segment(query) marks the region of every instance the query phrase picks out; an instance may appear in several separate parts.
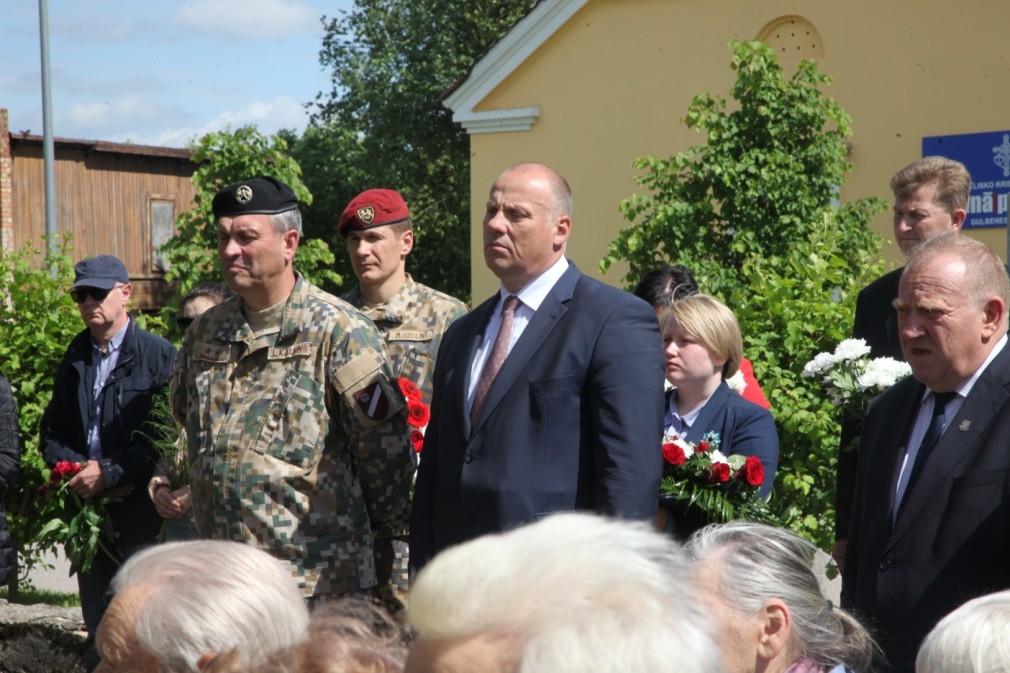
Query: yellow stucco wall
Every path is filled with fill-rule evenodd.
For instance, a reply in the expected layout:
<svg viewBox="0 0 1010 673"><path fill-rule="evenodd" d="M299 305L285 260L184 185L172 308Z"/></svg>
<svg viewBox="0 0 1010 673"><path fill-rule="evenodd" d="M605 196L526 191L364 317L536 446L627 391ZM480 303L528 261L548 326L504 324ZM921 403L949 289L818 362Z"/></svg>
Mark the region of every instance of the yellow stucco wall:
<svg viewBox="0 0 1010 673"><path fill-rule="evenodd" d="M641 155L668 156L704 139L680 123L693 96L706 91L726 96L735 79L730 64L729 39L755 39L766 25L783 16L797 15L812 23L822 38L824 55L817 63L836 82L825 90L853 117L852 170L841 195L845 201L872 194L890 200L888 180L896 170L921 156L921 137L1010 129L1010 3L1005 0L972 0L962 3L910 0L592 0L477 106L479 111L539 105L541 114L530 131L471 135L473 297L475 304L497 289L497 281L482 263L481 219L489 185L502 169L523 160L541 161L560 171L572 183L575 205L568 255L582 270L619 286L625 269L614 268L601 276L597 268L609 242L624 223L617 204L636 190L632 160ZM1005 229L974 229L971 233L1005 257ZM877 216L873 227L890 240L890 215ZM886 248L889 260L896 264L901 254L893 243Z"/></svg>

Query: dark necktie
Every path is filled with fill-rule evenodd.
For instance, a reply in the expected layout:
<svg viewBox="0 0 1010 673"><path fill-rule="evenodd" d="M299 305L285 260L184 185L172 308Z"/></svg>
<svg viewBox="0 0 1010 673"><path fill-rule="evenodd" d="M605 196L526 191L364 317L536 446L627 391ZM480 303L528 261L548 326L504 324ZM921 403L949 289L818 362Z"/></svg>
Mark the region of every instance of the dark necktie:
<svg viewBox="0 0 1010 673"><path fill-rule="evenodd" d="M902 499L901 506L906 502L927 459L940 438L947 423L946 410L946 405L957 396L957 392L934 393L934 404L930 423L921 442L914 462L912 466Z"/></svg>
<svg viewBox="0 0 1010 673"><path fill-rule="evenodd" d="M501 325L492 349L482 369L474 395L470 416L471 422L471 427L475 427L485 404L491 386L506 358L510 339L515 311L520 302L517 296L509 295L504 302Z"/></svg>

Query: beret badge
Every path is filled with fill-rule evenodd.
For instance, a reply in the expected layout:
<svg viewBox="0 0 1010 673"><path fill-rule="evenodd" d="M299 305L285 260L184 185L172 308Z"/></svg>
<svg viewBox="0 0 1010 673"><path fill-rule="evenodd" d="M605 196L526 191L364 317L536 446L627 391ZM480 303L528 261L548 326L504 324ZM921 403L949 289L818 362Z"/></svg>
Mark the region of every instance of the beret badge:
<svg viewBox="0 0 1010 673"><path fill-rule="evenodd" d="M238 203L244 205L250 202L253 197L253 189L247 185L242 185L235 191L235 198Z"/></svg>
<svg viewBox="0 0 1010 673"><path fill-rule="evenodd" d="M358 209L356 213L359 220L366 225L372 223L375 217L375 210L373 206L365 206Z"/></svg>

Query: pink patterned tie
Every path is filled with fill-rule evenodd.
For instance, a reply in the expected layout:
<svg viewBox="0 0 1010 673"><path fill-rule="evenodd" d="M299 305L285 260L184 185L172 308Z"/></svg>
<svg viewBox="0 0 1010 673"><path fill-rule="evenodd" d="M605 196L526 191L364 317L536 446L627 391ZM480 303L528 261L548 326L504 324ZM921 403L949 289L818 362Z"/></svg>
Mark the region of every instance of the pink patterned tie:
<svg viewBox="0 0 1010 673"><path fill-rule="evenodd" d="M501 325L491 352L482 369L475 392L470 415L471 427L475 427L485 404L491 386L506 358L510 339L515 311L520 302L517 296L509 295L504 302Z"/></svg>

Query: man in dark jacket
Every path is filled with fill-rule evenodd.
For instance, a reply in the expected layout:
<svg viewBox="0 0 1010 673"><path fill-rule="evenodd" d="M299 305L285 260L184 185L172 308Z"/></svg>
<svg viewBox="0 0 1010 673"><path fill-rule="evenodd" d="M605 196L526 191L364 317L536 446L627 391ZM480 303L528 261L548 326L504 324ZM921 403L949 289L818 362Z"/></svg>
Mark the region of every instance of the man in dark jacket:
<svg viewBox="0 0 1010 673"><path fill-rule="evenodd" d="M41 443L46 463L51 467L61 460L83 464L83 468L69 480L68 486L83 499L104 497L106 510L112 521L112 539L105 539L88 572L77 572L82 610L90 641L84 663L90 672L100 661L92 641L106 605L105 595L113 575L122 561L135 551L154 542L162 522L145 489L155 465L156 451L141 429L149 417L154 397L170 379L176 351L168 341L137 327L126 309L132 291L125 265L114 256L102 255L79 262L75 267L75 280L70 292L87 328L73 339L56 373L52 397L41 420Z"/></svg>

